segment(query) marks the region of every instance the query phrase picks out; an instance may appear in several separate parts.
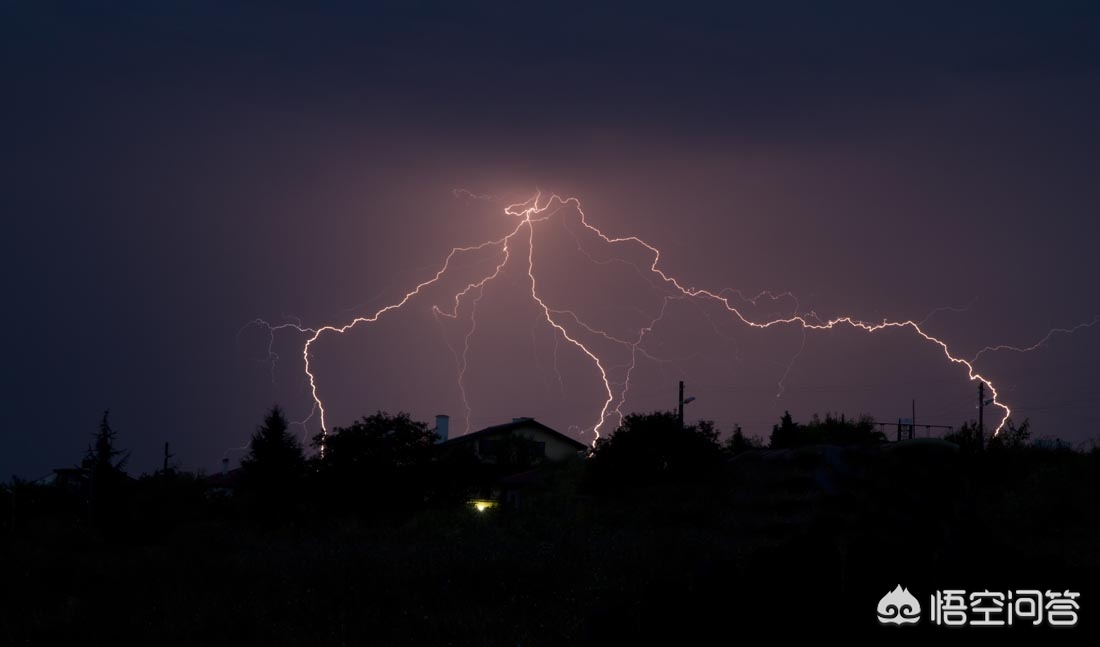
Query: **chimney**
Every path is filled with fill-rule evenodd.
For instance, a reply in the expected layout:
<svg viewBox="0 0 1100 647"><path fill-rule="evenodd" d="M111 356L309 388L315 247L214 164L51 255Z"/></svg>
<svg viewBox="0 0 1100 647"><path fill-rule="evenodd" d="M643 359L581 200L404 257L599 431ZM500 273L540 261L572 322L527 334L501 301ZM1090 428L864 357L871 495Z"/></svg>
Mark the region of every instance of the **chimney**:
<svg viewBox="0 0 1100 647"><path fill-rule="evenodd" d="M227 457L223 457L222 462L222 475L226 477L228 470L229 459Z"/></svg>
<svg viewBox="0 0 1100 647"><path fill-rule="evenodd" d="M435 429L436 433L439 437L438 442L442 443L448 440L449 430L449 416L444 414L436 415L436 427Z"/></svg>

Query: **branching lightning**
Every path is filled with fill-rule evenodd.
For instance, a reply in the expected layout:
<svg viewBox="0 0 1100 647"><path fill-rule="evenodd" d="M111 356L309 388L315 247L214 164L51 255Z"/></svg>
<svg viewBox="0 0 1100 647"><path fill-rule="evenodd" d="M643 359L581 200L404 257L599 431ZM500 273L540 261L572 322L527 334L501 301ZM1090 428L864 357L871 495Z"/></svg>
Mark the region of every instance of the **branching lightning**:
<svg viewBox="0 0 1100 647"><path fill-rule="evenodd" d="M1083 329L1091 328L1100 322L1100 315L1089 322L1079 324L1070 328L1056 328L1051 330L1041 339L1030 346L1022 347L1005 344L985 347L980 350L969 360L972 364L977 362L982 355L990 352L1007 351L1019 353L1027 353L1038 349L1050 341L1055 335L1060 334L1069 335Z"/></svg>
<svg viewBox="0 0 1100 647"><path fill-rule="evenodd" d="M453 347L458 373L458 389L464 408L466 431L470 429L471 408L465 384L472 338L476 334L478 307L487 285L500 276L510 264L520 264L533 304L554 335L554 368L563 389L562 377L556 366L559 340L573 347L591 362L600 379L602 405L590 428L596 442L612 420L619 424L639 356L657 362L665 361L646 350L645 341L661 321L671 301L691 300L716 304L741 324L758 330L788 325L800 329L804 348L807 334L844 327L871 333L905 329L939 348L949 363L965 368L968 380L984 382L991 393L991 404L1003 412L994 433L999 432L1013 412L999 398L995 385L974 368L982 354L1003 350L1027 352L1044 345L1054 334L1068 334L1100 323L1100 317L1072 328L1053 329L1037 343L1026 347L1003 345L983 348L969 360L952 351L947 343L923 330L925 320L866 322L847 315L824 319L812 312L801 313L797 299L789 293L762 292L753 297L745 297L740 291L728 288L717 291L688 286L662 269L660 249L635 236L611 237L589 222L578 199L552 195L544 201L541 191L529 200L504 207L504 213L518 220L506 236L467 247L454 247L434 275L406 293L400 300L344 324L307 327L295 319L277 325L258 318L253 323L268 330L268 359L273 362L279 359L273 348L276 333L290 329L306 336L301 352L312 401L311 413L298 423L304 426L317 416L323 437L329 429L326 411L311 362L313 345L325 334L343 334L360 325L374 323L387 314L401 308L444 277L459 255L491 249L498 260L492 270L455 293L447 307L431 306L436 319L458 320L461 308L469 308L469 326L464 335L461 351ZM585 322L575 311L549 303L540 291L536 268L536 227L567 207L575 209L584 228L614 249L624 245L643 249L653 260L646 269L623 259L596 260L584 247L574 230L564 227L576 240L578 250L596 264L627 263L652 287L667 289L659 310L630 338L610 334ZM786 299L793 301L793 310L777 318L758 320L745 315L733 300L755 306L763 297L775 302ZM596 337L626 349L630 359L623 365L611 366L587 340ZM464 190L455 190L455 196L496 202L496 197L476 195ZM512 252L519 235L526 239L526 259ZM794 354L778 384L779 396L798 354ZM616 370L622 373L621 379L612 379Z"/></svg>

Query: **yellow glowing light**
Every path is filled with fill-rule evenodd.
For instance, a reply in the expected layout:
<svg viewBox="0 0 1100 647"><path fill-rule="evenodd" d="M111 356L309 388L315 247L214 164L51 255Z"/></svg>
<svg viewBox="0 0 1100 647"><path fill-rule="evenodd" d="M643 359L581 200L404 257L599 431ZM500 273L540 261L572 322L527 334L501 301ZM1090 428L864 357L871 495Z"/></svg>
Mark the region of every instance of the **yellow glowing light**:
<svg viewBox="0 0 1100 647"><path fill-rule="evenodd" d="M481 512L494 508L498 506L498 502L490 500L480 499L470 500L471 504L476 511Z"/></svg>

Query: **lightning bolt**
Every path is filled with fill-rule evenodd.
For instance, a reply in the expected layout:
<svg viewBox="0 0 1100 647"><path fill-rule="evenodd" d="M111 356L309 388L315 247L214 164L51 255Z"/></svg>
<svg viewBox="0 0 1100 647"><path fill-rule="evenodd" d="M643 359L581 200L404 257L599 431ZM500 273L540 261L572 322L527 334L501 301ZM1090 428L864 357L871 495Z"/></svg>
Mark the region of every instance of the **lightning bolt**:
<svg viewBox="0 0 1100 647"><path fill-rule="evenodd" d="M1008 351L1019 353L1027 353L1036 350L1044 345L1052 339L1056 334L1063 334L1067 335L1072 334L1080 330L1090 328L1100 322L1100 316L1096 316L1092 321L1084 323L1078 324L1070 328L1056 328L1052 329L1043 337L1038 341L1031 345L1026 347L1019 347L1011 345L1006 345L988 346L981 349L971 358L970 363L976 363L979 358L984 354L989 352Z"/></svg>
<svg viewBox="0 0 1100 647"><path fill-rule="evenodd" d="M720 304L731 314L747 326L758 329L766 329L782 325L793 325L801 327L805 331L831 330L841 326L845 326L871 333L887 330L909 328L925 340L939 347L949 362L965 367L970 381L983 381L991 392L992 405L1001 409L1004 414L994 432L994 436L1001 430L1011 414L1011 408L999 401L996 387L986 378L976 371L973 363L952 353L947 343L925 332L918 323L911 320L899 321L884 320L878 323L868 323L850 316L841 316L822 321L814 315L805 316L795 313L790 316L763 321L754 321L748 318L720 292L714 292L701 288L684 286L679 280L660 269L660 250L636 236L610 237L588 222L587 217L579 201L575 198L564 199L554 196L551 201L555 199L574 206L580 215L582 224L606 243L612 245L631 243L643 247L652 254L653 260L649 269L665 283L680 293L688 297L711 300ZM807 316L813 316L816 322L811 322Z"/></svg>
<svg viewBox="0 0 1100 647"><path fill-rule="evenodd" d="M803 326L799 349L791 359L777 384L776 400L780 399L785 391L786 387L786 381L790 374L797 360L805 349L807 337L806 332L808 331Z"/></svg>
<svg viewBox="0 0 1100 647"><path fill-rule="evenodd" d="M306 426L316 415L324 438L328 432L327 414L313 369L311 349L323 335L341 335L358 326L377 322L380 318L405 306L429 287L440 282L461 255L492 249L497 262L490 270L454 294L449 307L431 306L435 318L457 320L464 301L469 303L469 327L465 333L461 354L452 346L456 361L459 392L463 403L467 433L472 410L465 386L471 343L477 329L477 310L487 284L500 277L509 263L520 262L533 304L537 305L540 316L554 333L554 369L564 390L557 364L558 341L562 340L590 360L602 383L601 406L593 426L578 431L592 431L594 445L612 418L621 422L632 375L641 357L656 362L668 361L651 354L643 344L665 315L669 302L686 300L715 303L743 325L760 330L783 326L797 327L802 333L802 344L779 381L779 396L809 333L845 327L869 333L907 330L939 349L949 363L964 368L969 380L984 382L990 392L992 405L1003 413L994 433L999 433L1012 413L1010 408L1000 400L995 385L975 369L976 361L985 353L1003 350L1027 352L1040 347L1056 334L1068 334L1100 323L1100 317L1075 327L1052 329L1043 339L1029 347L987 346L968 360L951 351L947 343L922 329L929 316L917 323L913 320L866 322L848 315L824 319L812 312L800 313L798 300L790 293L763 292L748 298L741 291L728 288L716 291L686 285L662 269L660 249L635 236L611 237L589 222L578 198L552 195L544 202L542 192L537 192L531 199L504 207L504 214L517 218L515 226L505 236L470 246L452 248L435 274L409 291L397 301L341 325L329 324L311 328L296 320L273 324L258 318L251 323L266 329L268 336L268 357L273 363L279 359L273 348L275 334L290 329L306 336L301 353L313 405L308 416L297 423ZM653 259L646 269L618 257L600 261L585 250L580 237L563 221L566 230L575 238L578 250L596 264L621 263L630 264L651 287L668 289L659 310L629 338L613 335L585 322L576 312L551 305L540 292L536 269L536 227L569 206L577 212L581 226L613 249L627 245L642 249ZM731 299L754 306L764 297L773 302L789 298L794 306L790 314L759 320L750 318ZM611 367L584 341L587 335L618 345L629 352L629 362ZM483 196L461 189L454 191L456 197L497 202L496 196ZM518 261L512 245L525 238L526 258ZM612 371L623 370L622 379L612 379Z"/></svg>
<svg viewBox="0 0 1100 647"><path fill-rule="evenodd" d="M477 321L476 317L478 305L484 293L485 284L500 274L509 257L508 251L505 244L504 251L504 260L496 266L494 273L475 283L469 284L466 289L457 294L453 311L446 312L433 305L433 313L438 316L456 319L461 298L470 292L476 290L477 294L471 301L470 314L470 327L463 338L463 350L460 356L456 353L456 359L458 366L458 382L460 394L464 409L465 431L469 433L472 408L469 403L465 385L465 377L469 362L470 341L476 331Z"/></svg>
<svg viewBox="0 0 1100 647"><path fill-rule="evenodd" d="M935 308L924 317L918 324L923 326L926 323L936 315L942 312L948 312L959 313L968 311L973 306L977 299L975 298L970 301L967 305L962 307L954 306L946 306Z"/></svg>

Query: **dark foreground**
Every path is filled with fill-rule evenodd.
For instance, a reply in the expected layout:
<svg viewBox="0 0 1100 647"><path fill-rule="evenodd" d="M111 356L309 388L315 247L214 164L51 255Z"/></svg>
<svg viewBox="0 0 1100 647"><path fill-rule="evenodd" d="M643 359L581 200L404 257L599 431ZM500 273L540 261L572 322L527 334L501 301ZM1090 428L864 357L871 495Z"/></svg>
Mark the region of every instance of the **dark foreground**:
<svg viewBox="0 0 1100 647"><path fill-rule="evenodd" d="M466 506L443 506L388 518L303 516L278 525L241 517L232 500L214 503L187 518L111 534L56 515L35 518L3 536L0 643L14 645L82 644L449 645L618 644L627 641L723 642L792 632L845 630L891 639L899 632L948 637L959 629L933 625L926 610L936 590L999 591L1034 589L1080 592L1076 628L1011 626L970 629L994 639L1026 636L1081 637L1100 624L1100 454L1031 449L1013 453L968 455L919 441L887 447L811 447L783 452L747 452L729 460L718 474L695 482L658 484L592 495L582 488L582 464L553 469L541 487L523 493L521 508L478 512ZM916 627L880 626L875 613L879 599L900 584L913 593L925 611Z"/></svg>

